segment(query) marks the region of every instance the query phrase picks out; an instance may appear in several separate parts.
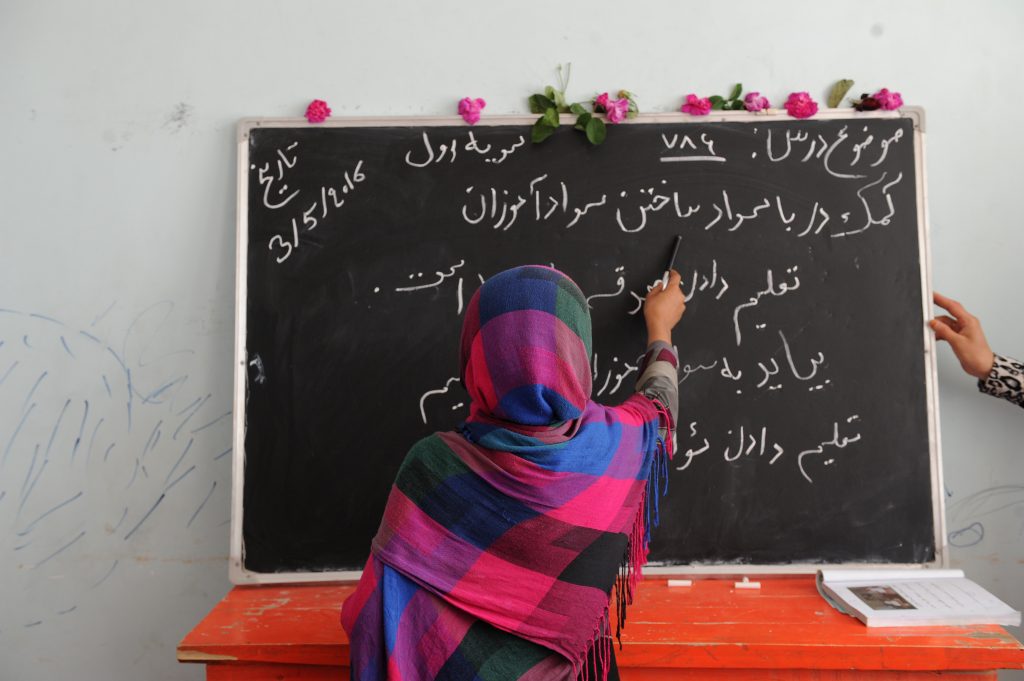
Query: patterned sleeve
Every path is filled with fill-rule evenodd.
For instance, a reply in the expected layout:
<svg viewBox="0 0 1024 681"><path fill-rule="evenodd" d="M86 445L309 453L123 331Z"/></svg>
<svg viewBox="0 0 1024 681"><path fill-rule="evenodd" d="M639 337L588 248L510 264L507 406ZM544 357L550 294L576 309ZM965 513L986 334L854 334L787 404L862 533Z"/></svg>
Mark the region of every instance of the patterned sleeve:
<svg viewBox="0 0 1024 681"><path fill-rule="evenodd" d="M677 372L678 360L675 350L669 345L661 341L655 341L648 348L639 365L639 375L636 385L636 391L658 402L666 408L673 422L667 425L669 429L674 431L678 409L678 381Z"/></svg>
<svg viewBox="0 0 1024 681"><path fill-rule="evenodd" d="M978 381L978 387L980 391L994 396L1000 397L1024 408L1024 364L1014 359L995 354L993 366L988 376Z"/></svg>

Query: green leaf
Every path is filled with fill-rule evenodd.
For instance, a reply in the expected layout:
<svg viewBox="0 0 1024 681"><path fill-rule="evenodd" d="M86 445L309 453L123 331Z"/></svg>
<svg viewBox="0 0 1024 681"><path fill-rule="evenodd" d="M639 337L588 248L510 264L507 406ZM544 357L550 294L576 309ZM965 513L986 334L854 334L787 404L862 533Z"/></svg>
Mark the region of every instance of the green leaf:
<svg viewBox="0 0 1024 681"><path fill-rule="evenodd" d="M586 135L589 142L595 146L603 143L606 137L606 126L603 120L593 117L586 123Z"/></svg>
<svg viewBox="0 0 1024 681"><path fill-rule="evenodd" d="M535 94L529 97L530 113L542 114L548 109L553 107L556 105L549 98L541 94Z"/></svg>
<svg viewBox="0 0 1024 681"><path fill-rule="evenodd" d="M554 101L559 112L568 112L569 108L565 98L565 95L563 91L555 91Z"/></svg>
<svg viewBox="0 0 1024 681"><path fill-rule="evenodd" d="M712 105L712 110L722 110L725 104L725 100L720 96L715 95L708 98Z"/></svg>
<svg viewBox="0 0 1024 681"><path fill-rule="evenodd" d="M742 92L742 84L737 83L734 88L729 98L731 100L737 100L740 96Z"/></svg>
<svg viewBox="0 0 1024 681"><path fill-rule="evenodd" d="M573 103L569 108L570 112L578 116L588 113L587 109L580 103Z"/></svg>
<svg viewBox="0 0 1024 681"><path fill-rule="evenodd" d="M557 128L559 124L559 115L555 108L546 108L542 117L546 124L552 128Z"/></svg>
<svg viewBox="0 0 1024 681"><path fill-rule="evenodd" d="M727 104L725 108L727 110L744 110L745 106L743 101L738 99L734 99Z"/></svg>
<svg viewBox="0 0 1024 681"><path fill-rule="evenodd" d="M838 81L832 88L827 101L828 107L833 108L838 107L847 93L854 84L854 80L844 79Z"/></svg>
<svg viewBox="0 0 1024 681"><path fill-rule="evenodd" d="M533 143L539 143L544 141L554 133L556 129L552 127L546 122L543 116L533 124L531 131L531 138Z"/></svg>
<svg viewBox="0 0 1024 681"><path fill-rule="evenodd" d="M564 91L555 89L554 87L549 85L545 87L544 94L548 101L550 102L546 108L554 107L559 112L565 112L569 110L565 99Z"/></svg>
<svg viewBox="0 0 1024 681"><path fill-rule="evenodd" d="M574 128L581 131L586 131L586 127L593 118L592 114L584 111L578 118Z"/></svg>

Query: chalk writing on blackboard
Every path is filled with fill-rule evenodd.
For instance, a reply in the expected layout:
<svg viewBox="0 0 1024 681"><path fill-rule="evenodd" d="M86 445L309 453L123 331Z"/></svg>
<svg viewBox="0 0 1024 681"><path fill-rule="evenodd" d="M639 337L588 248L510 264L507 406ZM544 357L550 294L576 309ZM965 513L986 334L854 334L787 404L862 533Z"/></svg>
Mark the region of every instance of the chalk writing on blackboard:
<svg viewBox="0 0 1024 681"><path fill-rule="evenodd" d="M459 381L459 377L450 377L441 388L428 390L422 394L419 400L419 404L420 414L424 424L429 423L425 409L425 403L428 398L434 395L442 395L448 393L451 386Z"/></svg>
<svg viewBox="0 0 1024 681"><path fill-rule="evenodd" d="M440 270L433 272L437 276L437 280L424 284L415 284L411 286L396 287L394 292L405 293L431 289L437 290L446 280L454 276L456 271L465 265L465 259L460 259L459 263L450 266L447 273ZM459 277L457 285L457 298L458 306L456 312L457 315L461 315L463 308L463 278ZM423 278L422 271L415 274L410 274L408 279Z"/></svg>
<svg viewBox="0 0 1024 681"><path fill-rule="evenodd" d="M774 282L774 273L771 268L766 273L767 287L749 298L747 302L736 306L733 313L733 320L737 347L742 344L742 336L739 320L739 314L743 309L757 305L762 297L770 295L776 297L782 296L790 291L797 290L800 286L800 281L797 275L798 265L786 269L786 274L792 278L792 284L788 281L783 281L776 286Z"/></svg>
<svg viewBox="0 0 1024 681"><path fill-rule="evenodd" d="M677 218L683 221L695 216L703 221L702 228L707 231L716 227L733 233L745 225L755 222L774 207L787 233L794 231L794 221L803 216L794 235L799 238L820 234L832 219L833 213L818 201L806 212L784 206L781 194L763 196L742 209L734 206L727 190L722 190L720 198L713 201L702 217L703 205L686 202L684 191L663 189L663 193L651 187L636 192L643 202L638 204L631 199L628 191L618 191L619 205L614 206L614 219L620 230L628 235L641 232L648 226L650 216L670 207ZM460 212L462 219L470 225L483 224L495 230L507 231L524 215L531 215L536 223L556 221L565 228L574 227L593 210L600 220L603 208L611 209L608 197L612 192L605 191L597 201L575 201L567 183L561 180L553 188L541 184L550 177L546 173L531 180L525 190L504 187L468 185ZM888 226L895 212L891 188L902 181L902 173L886 184L886 172L881 177L859 188L856 193L863 207L863 222L858 228L824 232L834 239L861 233L875 225ZM843 225L850 223L851 211L838 213Z"/></svg>
<svg viewBox="0 0 1024 681"><path fill-rule="evenodd" d="M406 164L413 167L422 168L443 162L454 163L458 155L459 142L456 137L452 137L450 143L442 143L438 145L436 151L428 133L425 130L422 134L422 149L412 150L407 151L404 158ZM474 152L478 155L485 156L484 163L501 164L518 149L525 145L525 139L521 134L511 146L496 150L498 155L487 156L491 150L492 145L488 144L481 147L471 130L467 133L468 141L463 143L463 149L467 152Z"/></svg>
<svg viewBox="0 0 1024 681"><path fill-rule="evenodd" d="M859 441L861 438L860 432L856 433L852 436L845 436L840 437L839 430L839 422L833 422L833 436L831 440L824 441L812 448L800 452L797 457L798 466L802 475L808 482L813 483L814 482L804 466L804 458L811 455L819 454L823 454L826 447L831 447L843 449L851 443ZM847 425L859 420L859 416L853 415L846 419ZM823 462L826 466L834 463L834 459L828 459Z"/></svg>
<svg viewBox="0 0 1024 681"><path fill-rule="evenodd" d="M737 428L728 430L722 438L725 442L725 447L720 449L722 461L732 463L750 458L757 459L767 456L768 465L774 465L785 453L785 448L772 438L768 426L749 428L743 424ZM797 455L797 466L802 477L810 484L814 482L804 465L805 457L824 454L827 448L843 449L861 439L861 432L851 432L847 435L840 435L839 420L832 422L832 439L816 443L813 447L800 451ZM689 425L689 437L701 442L700 446L689 447L682 453L683 461L675 469L680 471L687 470L695 457L702 455L716 448L708 438L698 433L699 426L697 421L691 421ZM859 416L852 415L843 419L845 428L859 421ZM833 465L835 461L834 457L822 461L822 465Z"/></svg>
<svg viewBox="0 0 1024 681"><path fill-rule="evenodd" d="M289 186L283 182L286 168L290 169L295 167L299 157L293 155L289 157L285 152L290 152L299 144L294 141L284 149L276 149L277 158L273 160L277 170L276 174L272 172L271 161L267 161L258 171L257 180L259 185L263 187L262 198L263 205L267 208L274 210L282 208L292 201L299 193L298 189L289 192ZM250 169L255 170L256 166L251 164Z"/></svg>
<svg viewBox="0 0 1024 681"><path fill-rule="evenodd" d="M674 156L662 156L658 159L663 162L679 162L700 161L725 162L726 158L714 153L714 142L707 133L701 133L699 139L705 148L700 151L689 135L682 135L674 134L670 136L663 133L661 138L666 148L683 152L689 149L697 153L691 154L687 153Z"/></svg>
<svg viewBox="0 0 1024 681"><path fill-rule="evenodd" d="M290 230L272 235L268 244L278 264L287 260L301 244L300 233L314 231L327 216L345 205L345 196L356 189L356 185L365 181L366 177L362 169L364 161L358 159L351 171L347 169L342 172L340 180L334 185L320 185L318 198L290 219ZM277 148L273 167L270 160L258 167L254 164L250 164L250 170L257 170L257 183L263 187L262 200L265 207L275 211L284 208L300 195L302 190L298 188L291 191L286 181L286 171L295 169L300 160L297 150L299 142L292 142L283 149Z"/></svg>

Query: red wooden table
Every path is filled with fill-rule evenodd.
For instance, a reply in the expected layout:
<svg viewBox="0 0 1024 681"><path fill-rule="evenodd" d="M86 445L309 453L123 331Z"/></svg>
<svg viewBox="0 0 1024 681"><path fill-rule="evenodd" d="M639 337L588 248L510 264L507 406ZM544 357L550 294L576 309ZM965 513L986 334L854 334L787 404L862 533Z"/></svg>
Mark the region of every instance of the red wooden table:
<svg viewBox="0 0 1024 681"><path fill-rule="evenodd" d="M1024 646L999 626L869 629L858 621L832 609L816 592L812 576L761 579L761 590L734 590L733 580L697 579L691 587L668 587L665 579L649 579L642 585L637 601L630 609L618 658L623 681L665 679L751 681L769 679L863 680L916 679L955 676L958 680L995 679L997 668L1024 669ZM179 643L178 658L180 662L205 663L208 681L243 679L254 681L348 679L348 640L339 623L340 606L354 585L236 587Z"/></svg>

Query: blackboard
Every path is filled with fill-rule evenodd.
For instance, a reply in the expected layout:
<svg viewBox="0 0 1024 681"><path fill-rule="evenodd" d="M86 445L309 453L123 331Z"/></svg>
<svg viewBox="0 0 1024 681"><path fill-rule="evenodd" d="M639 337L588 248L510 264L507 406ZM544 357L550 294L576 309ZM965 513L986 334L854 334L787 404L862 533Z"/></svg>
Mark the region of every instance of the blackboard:
<svg viewBox="0 0 1024 681"><path fill-rule="evenodd" d="M928 564L943 559L932 341L924 325L929 287L920 112L869 114L828 112L812 121L737 113L704 119L657 114L611 128L606 142L597 148L566 128L539 146L529 143L529 119L504 119L470 128L456 119L355 120L312 125L296 121L243 121L239 137L239 245L235 476L232 577L239 582L332 578L362 568L395 472L411 444L433 431L453 429L468 412L456 362L461 311L483 279L507 267L531 263L552 264L576 279L594 311L594 399L615 404L629 396L645 341L639 298L662 272L674 235L684 235L679 262L689 299L686 315L674 338L681 357L678 447L649 560L665 565L788 567L840 563Z"/></svg>

